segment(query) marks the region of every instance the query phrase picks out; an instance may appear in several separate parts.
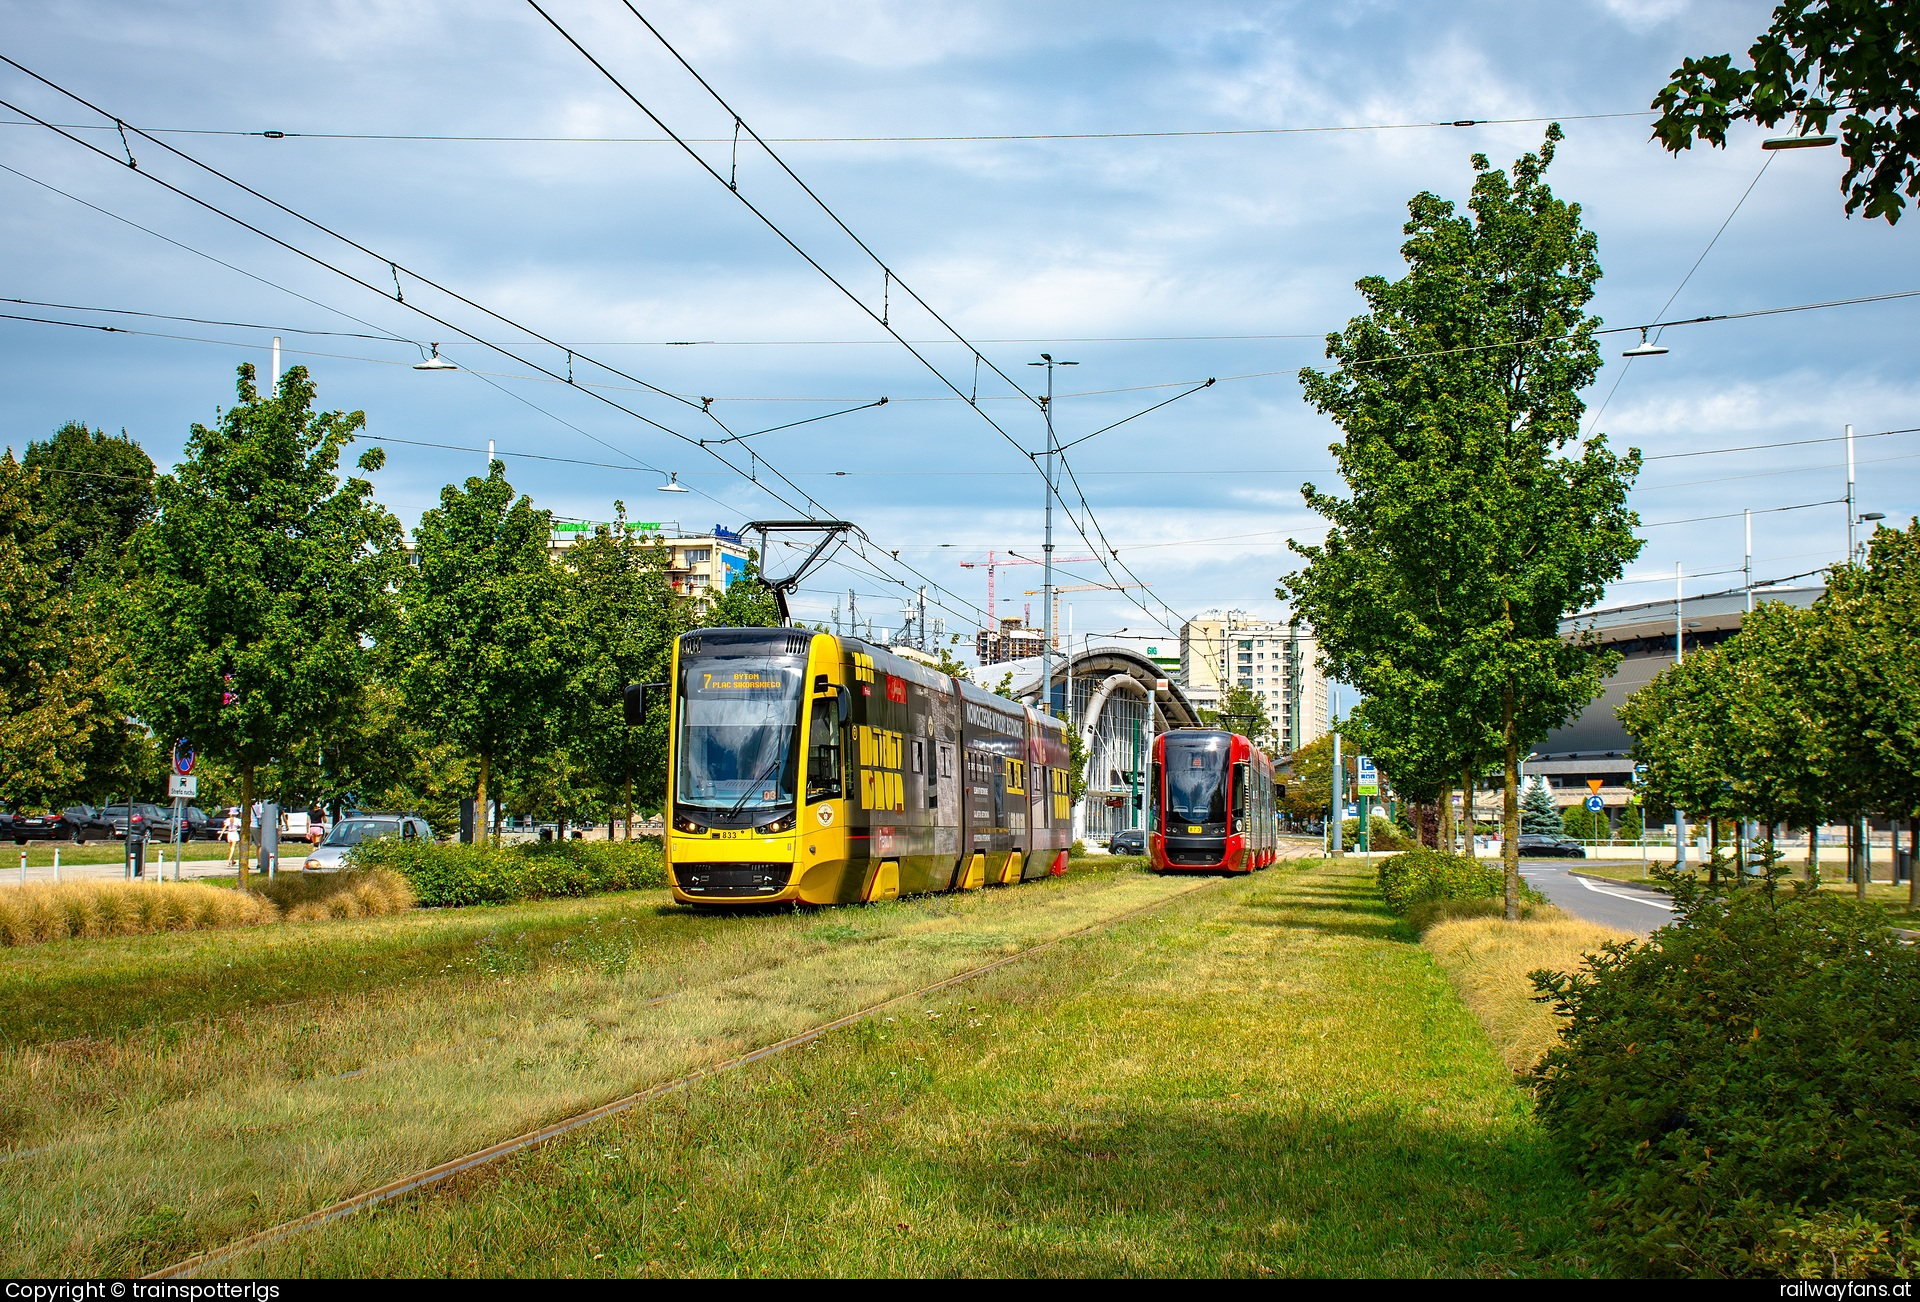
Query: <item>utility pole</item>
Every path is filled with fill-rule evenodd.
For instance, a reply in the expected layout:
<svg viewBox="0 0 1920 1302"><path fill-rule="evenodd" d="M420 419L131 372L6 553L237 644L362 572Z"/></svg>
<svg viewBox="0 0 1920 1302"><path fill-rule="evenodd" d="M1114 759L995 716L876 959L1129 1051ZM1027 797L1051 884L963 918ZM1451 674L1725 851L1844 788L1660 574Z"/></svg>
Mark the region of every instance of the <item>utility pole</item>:
<svg viewBox="0 0 1920 1302"><path fill-rule="evenodd" d="M1751 615L1753 608L1753 588L1751 510L1743 509L1745 535L1744 573L1745 579L1746 613Z"/></svg>
<svg viewBox="0 0 1920 1302"><path fill-rule="evenodd" d="M281 373L281 348L282 342L280 337L276 336L272 338L272 384L271 393L276 397Z"/></svg>
<svg viewBox="0 0 1920 1302"><path fill-rule="evenodd" d="M858 637L859 633L857 607L857 594L849 588L848 597L848 632L850 636Z"/></svg>
<svg viewBox="0 0 1920 1302"><path fill-rule="evenodd" d="M926 601L926 585L921 585L918 590L918 620L917 624L918 642L918 648L924 652L929 650L928 643Z"/></svg>
<svg viewBox="0 0 1920 1302"><path fill-rule="evenodd" d="M1055 434L1053 420L1053 372L1055 367L1079 365L1072 361L1056 362L1050 353L1042 353L1040 362L1029 362L1029 366L1045 366L1047 374L1047 392L1042 405L1046 432L1044 537L1043 550L1043 615L1044 623L1042 656L1043 664L1041 709L1048 714L1053 713L1051 696L1054 626L1052 606L1053 588L1053 513L1055 446Z"/></svg>
<svg viewBox="0 0 1920 1302"><path fill-rule="evenodd" d="M1342 740L1337 730L1338 712L1338 691L1329 691L1328 727L1333 737L1332 771L1330 784L1331 794L1330 852L1334 858L1341 857L1343 850L1342 841L1344 806Z"/></svg>
<svg viewBox="0 0 1920 1302"><path fill-rule="evenodd" d="M1675 646L1675 661L1676 667L1684 662L1684 636L1682 584L1683 578L1682 563L1677 561L1675 568L1676 587L1675 616L1676 641ZM1684 866L1687 860L1687 826L1684 813L1677 805L1674 809L1676 859L1676 869Z"/></svg>
<svg viewBox="0 0 1920 1302"><path fill-rule="evenodd" d="M1846 459L1847 470L1846 477L1847 547L1846 561L1851 565L1855 555L1855 457L1852 425L1848 423L1845 427Z"/></svg>

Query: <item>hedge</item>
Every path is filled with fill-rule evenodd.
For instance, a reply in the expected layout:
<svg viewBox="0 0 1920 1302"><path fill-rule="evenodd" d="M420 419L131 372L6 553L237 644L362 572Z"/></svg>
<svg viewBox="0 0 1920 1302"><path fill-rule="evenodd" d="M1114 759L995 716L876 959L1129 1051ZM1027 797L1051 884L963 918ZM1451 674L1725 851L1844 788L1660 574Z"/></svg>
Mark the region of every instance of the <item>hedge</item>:
<svg viewBox="0 0 1920 1302"><path fill-rule="evenodd" d="M507 847L484 844L452 844L384 839L356 846L350 859L357 868L388 868L408 880L421 907L449 907L587 895L666 886L667 879L663 856L655 840L599 842L570 841L536 842Z"/></svg>
<svg viewBox="0 0 1920 1302"><path fill-rule="evenodd" d="M1423 847L1402 851L1383 861L1376 876L1387 907L1397 914L1405 915L1416 906L1430 901L1504 898L1505 880L1503 869L1469 858ZM1544 897L1522 882L1520 898L1530 904L1545 904Z"/></svg>
<svg viewBox="0 0 1920 1302"><path fill-rule="evenodd" d="M1592 1221L1618 1272L1634 1275L1836 1277L1911 1276L1920 1265L1920 956L1913 947L1899 943L1879 909L1825 892L1747 888L1723 896L1675 888L1679 919L1647 942L1613 943L1575 974L1537 972L1534 985L1569 1022L1535 1073L1538 1113L1562 1152L1590 1184Z"/></svg>

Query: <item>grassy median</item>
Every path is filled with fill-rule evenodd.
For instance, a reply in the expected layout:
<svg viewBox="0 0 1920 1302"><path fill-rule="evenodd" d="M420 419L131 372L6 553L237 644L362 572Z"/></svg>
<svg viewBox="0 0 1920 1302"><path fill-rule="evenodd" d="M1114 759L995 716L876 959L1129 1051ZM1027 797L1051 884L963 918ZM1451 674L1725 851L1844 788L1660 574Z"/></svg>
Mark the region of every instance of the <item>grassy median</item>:
<svg viewBox="0 0 1920 1302"><path fill-rule="evenodd" d="M0 955L1 987L44 1010L37 1021L4 999L13 1042L0 1059L0 1205L12 1230L0 1252L0 1273L46 1277L141 1272L447 1158L756 1046L1012 950L1192 888L1192 882L1157 879L1121 862L1015 888L811 913L692 915L654 892L284 928L79 942Z"/></svg>
<svg viewBox="0 0 1920 1302"><path fill-rule="evenodd" d="M1592 1267L1578 1245L1576 1185L1552 1160L1507 1067L1430 956L1385 909L1357 861L1217 883L948 992L704 1083L439 1189L298 1237L223 1267L237 1274L384 1275L1479 1275L1584 1273ZM813 925L859 929L870 914L849 910Z"/></svg>

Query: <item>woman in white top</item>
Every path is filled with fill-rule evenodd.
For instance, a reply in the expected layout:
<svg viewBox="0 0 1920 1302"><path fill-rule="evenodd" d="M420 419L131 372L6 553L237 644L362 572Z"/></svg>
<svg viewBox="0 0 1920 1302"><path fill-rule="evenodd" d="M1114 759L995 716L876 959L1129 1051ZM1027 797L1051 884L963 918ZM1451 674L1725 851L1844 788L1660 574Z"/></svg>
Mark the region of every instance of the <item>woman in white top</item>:
<svg viewBox="0 0 1920 1302"><path fill-rule="evenodd" d="M240 827L237 809L230 806L222 826L222 835L229 847L226 863L230 865L234 863L238 850L239 833Z"/></svg>

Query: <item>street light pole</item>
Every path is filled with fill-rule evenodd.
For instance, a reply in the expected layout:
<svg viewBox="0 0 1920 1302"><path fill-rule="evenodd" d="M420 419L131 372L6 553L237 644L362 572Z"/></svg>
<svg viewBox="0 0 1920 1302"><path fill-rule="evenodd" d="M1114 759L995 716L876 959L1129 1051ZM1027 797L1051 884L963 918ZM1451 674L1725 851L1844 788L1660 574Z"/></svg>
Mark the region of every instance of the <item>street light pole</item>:
<svg viewBox="0 0 1920 1302"><path fill-rule="evenodd" d="M1031 366L1045 366L1047 374L1047 392L1042 404L1046 430L1044 537L1043 550L1043 665L1041 707L1046 713L1052 714L1051 694L1054 628L1053 609L1053 516L1055 445L1053 414L1053 373L1055 366L1073 366L1079 363L1071 361L1056 362L1050 353L1041 353L1041 361L1027 363Z"/></svg>
<svg viewBox="0 0 1920 1302"><path fill-rule="evenodd" d="M1682 582L1683 576L1682 563L1677 561L1675 568L1676 587L1675 616L1676 641L1675 648L1675 661L1676 667L1684 662L1684 635ZM1674 811L1676 862L1676 868L1683 867L1687 860L1687 826L1684 812L1676 805Z"/></svg>
<svg viewBox="0 0 1920 1302"><path fill-rule="evenodd" d="M1847 541L1847 563L1853 563L1855 552L1855 457L1852 425L1848 423L1845 427L1846 457L1847 473L1846 477Z"/></svg>

